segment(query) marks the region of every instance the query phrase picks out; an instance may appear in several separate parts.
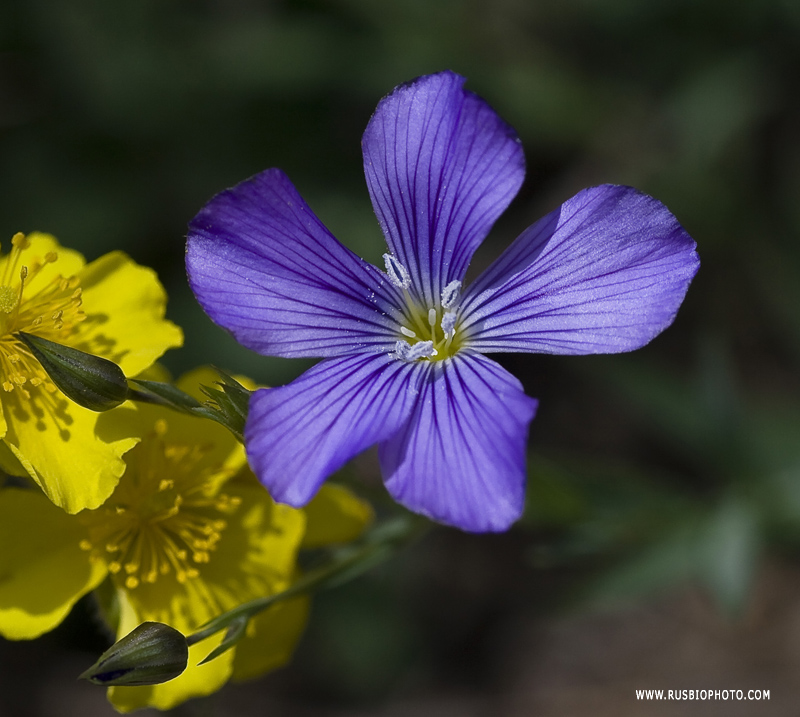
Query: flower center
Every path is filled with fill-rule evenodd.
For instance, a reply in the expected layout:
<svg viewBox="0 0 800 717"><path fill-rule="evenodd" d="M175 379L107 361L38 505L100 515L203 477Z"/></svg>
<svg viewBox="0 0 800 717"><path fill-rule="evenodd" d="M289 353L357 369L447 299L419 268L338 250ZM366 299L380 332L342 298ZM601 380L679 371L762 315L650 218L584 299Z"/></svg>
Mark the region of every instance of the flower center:
<svg viewBox="0 0 800 717"><path fill-rule="evenodd" d="M78 515L89 530L89 538L81 542L81 547L106 561L110 573L128 589L134 589L143 583L154 584L162 577L171 574L182 584L199 575L199 566L208 563L227 525L226 517L235 511L241 502L240 498L217 492L219 484L230 476L234 470L212 464L208 455L210 446L178 443L166 441L167 423L159 419L151 436L146 437L125 456L127 469L114 493L102 507Z"/></svg>
<svg viewBox="0 0 800 717"><path fill-rule="evenodd" d="M42 286L31 289L44 266L58 262L58 253L50 251L43 256L24 256L31 246L30 242L21 232L12 237L12 249L0 262L0 381L5 392L17 390L26 398L30 398L30 388L42 386L51 394L57 389L27 347L14 334L21 331L39 336L63 344L76 325L85 319L81 306L80 279L76 275L68 278L58 275Z"/></svg>
<svg viewBox="0 0 800 717"><path fill-rule="evenodd" d="M406 301L403 312L404 320L399 327L399 332L402 337L396 343L394 353L398 358L408 361L426 360L431 361L440 361L455 355L461 347L462 339L458 331L458 305L460 298L461 281L453 281L444 288L440 301L434 306L422 306L411 297L409 290L411 283L407 270L391 255L384 254L387 274L394 285L403 290Z"/></svg>

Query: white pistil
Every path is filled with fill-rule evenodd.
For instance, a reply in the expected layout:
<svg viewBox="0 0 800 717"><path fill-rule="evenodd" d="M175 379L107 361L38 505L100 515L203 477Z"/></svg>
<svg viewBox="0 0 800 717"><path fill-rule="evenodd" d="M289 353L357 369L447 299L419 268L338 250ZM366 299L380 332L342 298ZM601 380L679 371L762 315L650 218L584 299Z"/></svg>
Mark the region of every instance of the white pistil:
<svg viewBox="0 0 800 717"><path fill-rule="evenodd" d="M441 326L444 336L449 339L455 334L455 326L457 319L457 313L454 311L446 311L443 316L441 322Z"/></svg>
<svg viewBox="0 0 800 717"><path fill-rule="evenodd" d="M410 288L411 284L411 278L406 268L395 258L390 254L386 253L383 256L385 262L386 272L391 282L398 288L406 290Z"/></svg>

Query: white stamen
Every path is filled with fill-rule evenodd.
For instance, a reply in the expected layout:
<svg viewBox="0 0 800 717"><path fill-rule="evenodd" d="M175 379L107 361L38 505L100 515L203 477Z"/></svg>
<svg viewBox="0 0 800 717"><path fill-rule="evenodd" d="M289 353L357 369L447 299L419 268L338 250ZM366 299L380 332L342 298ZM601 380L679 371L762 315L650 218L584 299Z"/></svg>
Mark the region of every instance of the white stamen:
<svg viewBox="0 0 800 717"><path fill-rule="evenodd" d="M408 360L408 354L410 350L410 345L405 341L401 340L396 342L394 353L399 359Z"/></svg>
<svg viewBox="0 0 800 717"><path fill-rule="evenodd" d="M442 318L441 327L445 337L449 338L456 332L454 331L457 318L457 313L454 311L446 311Z"/></svg>
<svg viewBox="0 0 800 717"><path fill-rule="evenodd" d="M413 361L421 358L425 358L437 355L437 351L433 346L433 342L429 341L419 342L411 346L406 342L401 340L396 343L395 349L395 353L398 358L408 361Z"/></svg>
<svg viewBox="0 0 800 717"><path fill-rule="evenodd" d="M411 282L410 275L404 266L395 258L390 254L386 253L383 256L385 262L386 272L391 282L397 287L402 289L406 289L410 288Z"/></svg>
<svg viewBox="0 0 800 717"><path fill-rule="evenodd" d="M446 309L452 308L459 300L460 296L461 281L455 280L446 285L442 292L441 303L443 308Z"/></svg>
<svg viewBox="0 0 800 717"><path fill-rule="evenodd" d="M416 333L412 330L411 330L404 326L401 326L400 329L401 333L406 336L410 338L417 338L417 337Z"/></svg>
<svg viewBox="0 0 800 717"><path fill-rule="evenodd" d="M434 327L436 324L437 313L435 308L430 308L428 312L428 322L431 327Z"/></svg>

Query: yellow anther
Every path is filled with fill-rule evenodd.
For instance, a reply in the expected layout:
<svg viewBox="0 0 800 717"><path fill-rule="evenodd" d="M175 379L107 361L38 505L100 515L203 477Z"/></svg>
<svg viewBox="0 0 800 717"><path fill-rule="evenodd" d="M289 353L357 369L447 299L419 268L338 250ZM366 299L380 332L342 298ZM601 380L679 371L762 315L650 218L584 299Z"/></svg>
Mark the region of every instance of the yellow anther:
<svg viewBox="0 0 800 717"><path fill-rule="evenodd" d="M54 251L46 252L44 259L45 263L55 263L58 259L58 253Z"/></svg>
<svg viewBox="0 0 800 717"><path fill-rule="evenodd" d="M226 520L217 517L239 505L241 499L222 494L216 495L216 486L231 475L231 471L212 463L205 454L214 448L213 443L201 448L187 444L167 442L162 438L167 434L167 422L161 419L154 424L154 434L134 448L126 472L115 493L114 502L95 511L89 511L91 536L94 545L107 544L108 568L118 586L126 590L157 583L160 576L170 574L182 584L200 575L199 567L210 562L228 524Z"/></svg>
<svg viewBox="0 0 800 717"><path fill-rule="evenodd" d="M93 545L90 541L86 539L82 539L79 543L79 545L80 549L84 551L88 551L92 549Z"/></svg>
<svg viewBox="0 0 800 717"><path fill-rule="evenodd" d="M12 244L15 249L24 250L30 247L30 242L27 238L22 232L17 232L12 238Z"/></svg>

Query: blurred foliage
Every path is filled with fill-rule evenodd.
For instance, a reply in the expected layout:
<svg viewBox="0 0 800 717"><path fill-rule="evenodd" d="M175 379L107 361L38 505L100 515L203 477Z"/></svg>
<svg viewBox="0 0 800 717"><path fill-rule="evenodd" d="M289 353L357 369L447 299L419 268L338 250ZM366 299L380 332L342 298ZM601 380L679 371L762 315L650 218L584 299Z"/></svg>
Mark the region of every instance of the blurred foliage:
<svg viewBox="0 0 800 717"><path fill-rule="evenodd" d="M283 168L331 231L359 254L378 261L383 245L364 185L359 140L377 100L400 82L447 67L457 71L519 131L526 152L529 176L519 196L475 258L476 271L531 222L585 186L605 182L632 184L664 201L698 242L702 266L674 326L645 349L630 356L572 358L512 355L501 359L542 402L532 431L529 510L519 530L537 582L570 570L593 599L613 600L692 581L703 585L731 615L741 611L763 560L796 560L800 546L800 196L800 5L792 0L668 0L441 0L143 0L109 3L98 0L9 0L0 5L0 212L6 232L45 230L92 258L118 247L158 269L171 297L169 315L186 329L186 348L165 360L176 374L202 361L268 383L284 383L305 368L303 362L260 358L240 348L202 315L185 284L182 259L186 223L213 194L270 165ZM408 617L385 607L385 576L348 602L322 601L318 656L345 631L362 645L336 665L353 678L340 688L347 694L382 685L421 649Z"/></svg>

